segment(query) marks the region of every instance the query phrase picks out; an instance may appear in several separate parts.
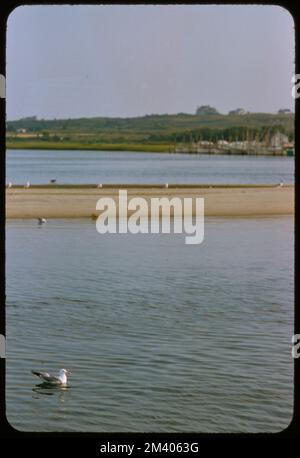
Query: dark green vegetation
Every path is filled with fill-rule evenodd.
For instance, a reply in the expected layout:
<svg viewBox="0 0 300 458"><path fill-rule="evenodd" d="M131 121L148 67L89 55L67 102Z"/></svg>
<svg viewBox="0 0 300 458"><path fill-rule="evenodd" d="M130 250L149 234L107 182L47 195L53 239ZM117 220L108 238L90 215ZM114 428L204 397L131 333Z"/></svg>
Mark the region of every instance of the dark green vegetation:
<svg viewBox="0 0 300 458"><path fill-rule="evenodd" d="M91 118L40 120L33 117L7 122L7 148L87 149L97 149L149 151L173 151L178 143L189 143L193 141L215 141L219 140L236 141L255 140L259 142L267 142L275 132L281 132L287 134L291 142L294 138L294 114L286 114L253 113L244 115L194 115L181 113L174 115L150 115L133 118Z"/></svg>

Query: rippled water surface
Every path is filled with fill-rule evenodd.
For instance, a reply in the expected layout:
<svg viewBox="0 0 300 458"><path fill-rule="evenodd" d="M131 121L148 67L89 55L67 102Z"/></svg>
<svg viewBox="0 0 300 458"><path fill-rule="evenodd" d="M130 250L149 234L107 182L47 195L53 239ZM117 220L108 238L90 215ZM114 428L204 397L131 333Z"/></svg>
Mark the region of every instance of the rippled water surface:
<svg viewBox="0 0 300 458"><path fill-rule="evenodd" d="M48 183L52 179L56 179L58 183L118 183L122 184L139 183L145 184L150 183L202 183L251 184L277 183L282 182L290 184L294 182L294 158L286 157L223 156L127 152L84 151L18 150L7 150L6 173L7 181L17 184L22 184L29 181L34 184Z"/></svg>
<svg viewBox="0 0 300 458"><path fill-rule="evenodd" d="M87 220L51 220L41 228L32 220L7 221L7 389L7 416L13 427L23 430L48 431L198 431L208 432L277 431L286 427L291 420L293 393L293 363L290 352L290 343L293 332L293 221L291 217L206 219L204 242L200 245L184 245L184 235L98 235L94 222ZM64 366L72 370L69 387L65 389L41 389L30 370L55 370Z"/></svg>

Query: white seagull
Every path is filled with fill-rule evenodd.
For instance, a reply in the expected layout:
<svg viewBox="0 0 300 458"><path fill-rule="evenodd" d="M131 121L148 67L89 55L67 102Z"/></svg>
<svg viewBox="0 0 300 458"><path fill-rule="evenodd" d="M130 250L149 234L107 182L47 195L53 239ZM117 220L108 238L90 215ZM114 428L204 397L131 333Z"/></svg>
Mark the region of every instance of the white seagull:
<svg viewBox="0 0 300 458"><path fill-rule="evenodd" d="M29 188L30 186L30 182L28 181L24 187L25 188Z"/></svg>
<svg viewBox="0 0 300 458"><path fill-rule="evenodd" d="M9 182L7 185L8 188L12 188L12 182Z"/></svg>
<svg viewBox="0 0 300 458"><path fill-rule="evenodd" d="M38 218L38 224L41 225L46 223L48 221L44 218Z"/></svg>
<svg viewBox="0 0 300 458"><path fill-rule="evenodd" d="M47 372L31 371L34 375L38 376L45 384L56 386L66 386L67 384L67 376L71 374L70 370L64 369L60 369L58 376L56 376L52 375Z"/></svg>

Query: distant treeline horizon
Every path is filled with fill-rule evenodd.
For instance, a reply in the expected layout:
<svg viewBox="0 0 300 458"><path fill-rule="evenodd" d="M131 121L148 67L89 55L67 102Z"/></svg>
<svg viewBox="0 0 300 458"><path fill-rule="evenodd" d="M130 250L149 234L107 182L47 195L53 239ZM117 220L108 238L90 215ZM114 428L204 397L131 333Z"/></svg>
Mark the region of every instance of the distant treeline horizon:
<svg viewBox="0 0 300 458"><path fill-rule="evenodd" d="M56 122L86 120L133 120L149 118L174 117L200 117L204 118L208 116L212 118L221 117L240 117L238 118L249 116L261 116L286 117L290 116L294 117L295 113L292 111L286 110L290 112L285 113L257 112L251 112L249 111L244 114L232 114L232 110L227 113L220 113L220 112L204 114L194 113L179 112L177 113L149 113L141 115L133 116L96 116L64 117L60 117L46 118L35 115L22 117L17 119L10 119L5 121L9 124L11 123L28 122L34 121L43 122Z"/></svg>

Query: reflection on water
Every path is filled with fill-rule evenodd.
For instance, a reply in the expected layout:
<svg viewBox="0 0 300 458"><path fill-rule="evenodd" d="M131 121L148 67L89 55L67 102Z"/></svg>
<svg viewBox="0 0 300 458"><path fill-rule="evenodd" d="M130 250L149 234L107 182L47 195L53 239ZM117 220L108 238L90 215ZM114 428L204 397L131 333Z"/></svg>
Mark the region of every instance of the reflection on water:
<svg viewBox="0 0 300 458"><path fill-rule="evenodd" d="M206 218L204 242L200 245L185 245L183 235L138 235L98 234L92 220L49 220L42 231L33 220L8 221L6 241L7 299L6 311L7 339L7 420L17 429L40 431L167 431L235 432L240 431L278 431L286 427L291 420L293 396L293 361L291 357L290 339L293 332L293 219L289 217L265 218ZM34 368L55 372L62 367L72 367L72 378L67 389L35 386L30 370Z"/></svg>
<svg viewBox="0 0 300 458"><path fill-rule="evenodd" d="M32 389L33 392L39 395L45 395L50 396L55 395L59 396L59 400L64 403L65 395L65 391L67 391L68 387L59 387L51 386L45 383L41 383L36 385ZM33 398L38 398L38 396L33 396Z"/></svg>

